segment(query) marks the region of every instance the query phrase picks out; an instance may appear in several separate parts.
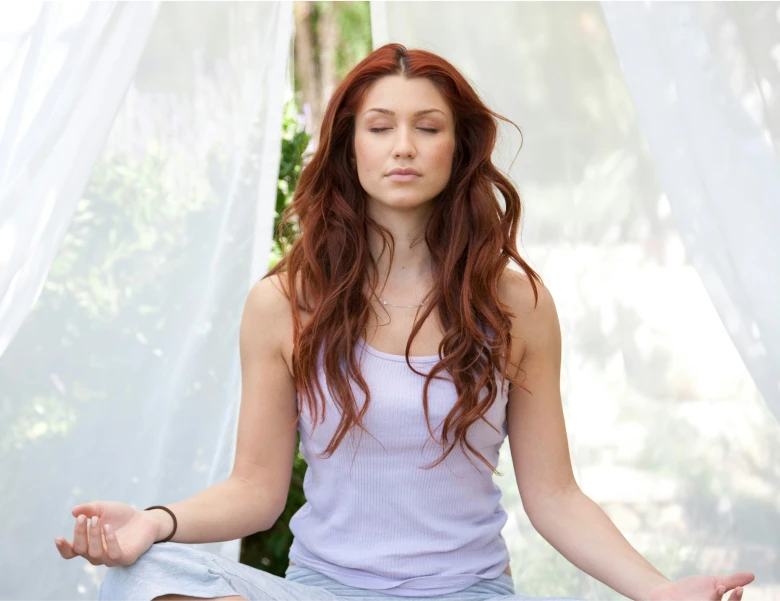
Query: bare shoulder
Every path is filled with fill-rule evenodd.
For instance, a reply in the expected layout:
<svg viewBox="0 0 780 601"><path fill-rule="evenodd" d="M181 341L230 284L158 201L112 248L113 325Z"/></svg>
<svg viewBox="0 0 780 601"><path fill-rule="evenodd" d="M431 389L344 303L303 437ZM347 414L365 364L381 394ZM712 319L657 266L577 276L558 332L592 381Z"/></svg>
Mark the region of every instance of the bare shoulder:
<svg viewBox="0 0 780 601"><path fill-rule="evenodd" d="M289 314L290 307L286 296L283 291L283 283L279 274L274 274L258 281L250 288L245 305L245 312L251 317L258 317L273 323Z"/></svg>
<svg viewBox="0 0 780 601"><path fill-rule="evenodd" d="M287 273L281 272L266 277L257 282L250 290L247 298L242 325L242 332L251 327L254 334L261 334L255 340L265 339L266 344L272 345L274 353L280 353L287 366L289 373L293 373L292 365L293 347L293 323L292 304L289 299L291 292ZM312 316L302 309L299 314L303 325L307 324ZM300 284L300 276L298 276L298 284L296 288L299 300L299 307L301 306L302 292Z"/></svg>
<svg viewBox="0 0 780 601"><path fill-rule="evenodd" d="M511 308L512 312L518 315L526 315L534 312L536 301L532 284L528 275L521 271L508 267L504 271L499 283L499 294L500 300ZM536 286L539 294L539 304L542 303L544 294L543 290L549 293L544 285L537 282Z"/></svg>
<svg viewBox="0 0 780 601"><path fill-rule="evenodd" d="M520 359L526 360L541 348L554 344L560 339L560 329L558 315L553 297L549 289L542 283L536 282L538 298L536 298L530 278L523 272L507 267L502 275L499 287L499 296L502 303L509 307L511 314L513 343L523 350Z"/></svg>
<svg viewBox="0 0 780 601"><path fill-rule="evenodd" d="M253 341L264 346L275 353L283 353L292 328L292 318L290 304L284 292L282 277L278 273L264 278L255 283L250 289L246 299L241 327L241 334L243 343L251 347Z"/></svg>

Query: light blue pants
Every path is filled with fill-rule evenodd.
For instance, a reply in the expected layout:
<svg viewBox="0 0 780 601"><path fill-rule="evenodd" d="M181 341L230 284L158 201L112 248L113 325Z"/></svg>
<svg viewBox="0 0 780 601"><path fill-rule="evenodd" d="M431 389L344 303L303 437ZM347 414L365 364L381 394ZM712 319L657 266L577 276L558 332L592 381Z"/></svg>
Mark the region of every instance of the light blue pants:
<svg viewBox="0 0 780 601"><path fill-rule="evenodd" d="M424 597L405 597L344 585L320 573L298 565L288 567L284 578L263 571L185 544L168 542L154 545L131 566L108 568L99 591L99 601L151 600L156 597L168 594L176 594L207 598L238 595L250 600L295 601L356 601L382 599L400 601L479 601L496 600L505 601L552 600L555 598L534 598L515 595L512 578L506 574L491 580L484 580L466 589L453 593Z"/></svg>

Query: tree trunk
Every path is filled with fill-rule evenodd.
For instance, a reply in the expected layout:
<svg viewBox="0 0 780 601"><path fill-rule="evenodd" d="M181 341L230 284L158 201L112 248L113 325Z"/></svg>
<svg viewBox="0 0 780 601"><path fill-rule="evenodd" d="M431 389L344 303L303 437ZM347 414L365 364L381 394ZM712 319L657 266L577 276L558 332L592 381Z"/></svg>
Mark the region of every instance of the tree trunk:
<svg viewBox="0 0 780 601"><path fill-rule="evenodd" d="M320 5L322 7L319 18L318 37L322 96L321 100L323 112L335 88L338 84L338 79L336 67L336 57L339 40L339 31L337 15L340 8L340 2L327 2Z"/></svg>
<svg viewBox="0 0 780 601"><path fill-rule="evenodd" d="M308 104L311 112L312 121L310 134L315 137L314 130L318 130L321 118L320 101L321 96L319 83L315 67L314 54L314 46L315 42L312 32L312 25L311 21L314 8L314 2L308 1L295 1L294 6L295 30L295 55L294 59L295 75L302 93L302 102L304 106Z"/></svg>

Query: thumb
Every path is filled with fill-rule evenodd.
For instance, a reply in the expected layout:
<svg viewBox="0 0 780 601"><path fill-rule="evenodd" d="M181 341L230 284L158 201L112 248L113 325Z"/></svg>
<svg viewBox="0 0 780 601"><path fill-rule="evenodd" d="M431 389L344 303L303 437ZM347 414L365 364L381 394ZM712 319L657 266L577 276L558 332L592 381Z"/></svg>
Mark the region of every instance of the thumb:
<svg viewBox="0 0 780 601"><path fill-rule="evenodd" d="M96 515L99 516L102 514L102 503L98 502L93 502L77 505L72 508L72 513L73 517L77 517L82 514L86 515L87 517L91 517Z"/></svg>

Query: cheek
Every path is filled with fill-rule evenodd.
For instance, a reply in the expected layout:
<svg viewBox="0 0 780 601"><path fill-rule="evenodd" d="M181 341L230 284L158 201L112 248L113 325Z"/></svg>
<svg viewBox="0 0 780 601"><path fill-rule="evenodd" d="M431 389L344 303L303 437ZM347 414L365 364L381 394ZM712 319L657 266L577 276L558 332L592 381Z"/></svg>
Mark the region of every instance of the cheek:
<svg viewBox="0 0 780 601"><path fill-rule="evenodd" d="M361 143L361 139L357 139L355 145L355 154L363 172L369 173L381 167L382 163L381 158L381 154L376 147L369 144Z"/></svg>
<svg viewBox="0 0 780 601"><path fill-rule="evenodd" d="M444 141L438 145L434 150L433 156L436 164L437 171L441 171L443 175L448 175L451 169L454 152L455 144L453 140Z"/></svg>

